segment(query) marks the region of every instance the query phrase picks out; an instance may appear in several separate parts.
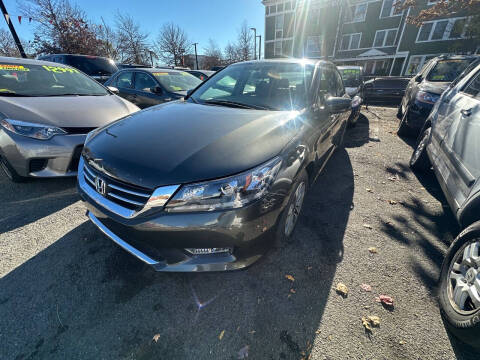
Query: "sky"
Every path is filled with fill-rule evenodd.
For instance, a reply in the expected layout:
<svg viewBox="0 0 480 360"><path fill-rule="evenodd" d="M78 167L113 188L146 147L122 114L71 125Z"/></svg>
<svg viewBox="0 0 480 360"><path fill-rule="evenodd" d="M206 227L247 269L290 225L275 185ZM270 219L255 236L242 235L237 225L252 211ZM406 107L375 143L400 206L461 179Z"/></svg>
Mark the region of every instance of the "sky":
<svg viewBox="0 0 480 360"><path fill-rule="evenodd" d="M117 10L130 15L141 25L142 30L150 34L150 40L155 39L162 25L167 22L172 22L184 29L192 43L199 42L198 51L200 55L211 37L223 50L229 41L236 41L237 32L243 21L247 20L248 26L257 28L257 35L261 35L263 40L265 21L264 14L265 10L260 0L155 0L69 0L84 10L91 21L101 23L101 16L109 24L114 25L114 18ZM5 6L13 21L16 30L20 38L26 40L32 40L35 27L34 21L30 25L27 19L22 19L22 24L18 23L17 17L19 13L16 0L4 0ZM0 18L1 23L0 27L8 30L5 20Z"/></svg>

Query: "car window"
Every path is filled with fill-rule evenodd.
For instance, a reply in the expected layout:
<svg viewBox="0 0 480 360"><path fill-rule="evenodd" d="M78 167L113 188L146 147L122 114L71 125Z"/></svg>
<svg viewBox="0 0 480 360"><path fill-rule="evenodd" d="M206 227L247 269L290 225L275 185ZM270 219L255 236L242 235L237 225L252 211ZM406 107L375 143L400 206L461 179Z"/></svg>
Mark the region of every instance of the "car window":
<svg viewBox="0 0 480 360"><path fill-rule="evenodd" d="M223 73L223 76L219 76L211 85L201 96L202 99L210 99L224 97L228 96L232 96L234 91L235 86L238 80L242 75L238 68L232 70L234 71L230 71ZM252 83L246 85L247 89L252 87Z"/></svg>
<svg viewBox="0 0 480 360"><path fill-rule="evenodd" d="M335 77L336 83L336 96L341 97L345 94L344 85L341 77L338 71L334 70Z"/></svg>
<svg viewBox="0 0 480 360"><path fill-rule="evenodd" d="M135 89L141 91L147 92L151 92L151 88L158 86L158 85L154 79L148 74L141 72L136 72L135 77Z"/></svg>
<svg viewBox="0 0 480 360"><path fill-rule="evenodd" d="M76 95L107 95L109 94L105 88L98 83L76 69L59 64L53 65L38 65L15 63L6 63L0 63L0 96L53 96Z"/></svg>
<svg viewBox="0 0 480 360"><path fill-rule="evenodd" d="M480 71L478 71L474 76L472 80L468 83L462 91L463 92L470 95L474 97L480 98Z"/></svg>
<svg viewBox="0 0 480 360"><path fill-rule="evenodd" d="M170 71L168 72L153 72L152 74L162 86L170 92L185 92L189 90L193 89L199 85L202 81L196 77L186 72L182 71Z"/></svg>
<svg viewBox="0 0 480 360"><path fill-rule="evenodd" d="M467 59L449 59L447 60L442 60L436 63L427 76L428 81L448 82L452 82L456 77L462 73L464 69L468 66L471 60Z"/></svg>
<svg viewBox="0 0 480 360"><path fill-rule="evenodd" d="M354 69L338 69L342 77L343 81L345 87L357 87L361 85L362 81L362 77L361 70L357 68L358 69L352 68Z"/></svg>
<svg viewBox="0 0 480 360"><path fill-rule="evenodd" d="M330 68L322 68L322 70L320 80L319 90L323 97L329 97L325 95L327 95L335 97L337 93L337 82L335 72Z"/></svg>
<svg viewBox="0 0 480 360"><path fill-rule="evenodd" d="M119 88L132 88L133 86L133 72L127 71L118 75L116 82L116 86Z"/></svg>

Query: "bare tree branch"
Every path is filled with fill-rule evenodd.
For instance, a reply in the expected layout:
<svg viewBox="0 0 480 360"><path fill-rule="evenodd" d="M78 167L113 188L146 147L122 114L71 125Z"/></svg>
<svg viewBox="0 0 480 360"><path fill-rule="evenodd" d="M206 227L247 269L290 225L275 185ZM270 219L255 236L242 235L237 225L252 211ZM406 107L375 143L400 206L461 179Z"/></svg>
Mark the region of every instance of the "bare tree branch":
<svg viewBox="0 0 480 360"><path fill-rule="evenodd" d="M155 42L155 49L162 60L167 64L177 66L182 65L182 59L191 45L185 32L177 25L173 23L168 23L163 25L159 33Z"/></svg>

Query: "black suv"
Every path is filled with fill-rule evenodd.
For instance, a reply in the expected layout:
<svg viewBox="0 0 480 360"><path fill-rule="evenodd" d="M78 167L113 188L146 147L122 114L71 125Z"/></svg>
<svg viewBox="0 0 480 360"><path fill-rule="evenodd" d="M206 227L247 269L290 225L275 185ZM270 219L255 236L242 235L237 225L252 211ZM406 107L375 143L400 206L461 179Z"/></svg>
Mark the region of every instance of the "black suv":
<svg viewBox="0 0 480 360"><path fill-rule="evenodd" d="M442 56L436 57L427 62L419 73L410 80L405 91L405 94L398 109L397 117L401 120L399 125L398 132L399 136L417 136L422 128L434 105L444 90L446 90L450 83L454 80L467 68L470 63L478 57L473 55L456 55L454 56Z"/></svg>
<svg viewBox="0 0 480 360"><path fill-rule="evenodd" d="M108 58L88 55L66 54L52 54L48 55L40 56L37 58L40 60L55 62L68 65L76 68L99 82L103 84L111 75L118 71L118 69L113 60Z"/></svg>

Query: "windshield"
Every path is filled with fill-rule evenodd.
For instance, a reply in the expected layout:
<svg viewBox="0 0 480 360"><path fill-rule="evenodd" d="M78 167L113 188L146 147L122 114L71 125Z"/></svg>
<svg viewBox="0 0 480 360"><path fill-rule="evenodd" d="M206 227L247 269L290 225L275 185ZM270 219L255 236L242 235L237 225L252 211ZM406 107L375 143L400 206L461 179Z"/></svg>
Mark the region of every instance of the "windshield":
<svg viewBox="0 0 480 360"><path fill-rule="evenodd" d="M263 108L277 110L286 110L301 109L306 106L307 90L311 84L314 66L310 64L286 63L247 63L230 66L208 80L192 94L192 99L200 103L210 103L230 102L254 108Z"/></svg>
<svg viewBox="0 0 480 360"><path fill-rule="evenodd" d="M452 59L448 60L442 60L438 62L428 75L427 78L428 81L439 82L451 82L457 78L469 64L473 60L469 59Z"/></svg>
<svg viewBox="0 0 480 360"><path fill-rule="evenodd" d="M170 72L154 72L152 73L155 77L165 89L170 92L176 92L187 91L192 89L198 86L202 81L196 77L186 72L180 71L174 71Z"/></svg>
<svg viewBox="0 0 480 360"><path fill-rule="evenodd" d="M362 78L361 71L360 69L342 69L340 68L338 69L342 77L344 84L345 87L356 87L360 86L362 82Z"/></svg>
<svg viewBox="0 0 480 360"><path fill-rule="evenodd" d="M95 81L82 74L78 70L64 66L54 66L4 63L0 65L0 96L51 96L74 95L88 95L97 96L109 94L107 90Z"/></svg>
<svg viewBox="0 0 480 360"><path fill-rule="evenodd" d="M118 69L112 60L107 59L99 57L79 56L67 56L66 60L68 64L80 70L86 74L90 76L109 76L116 72Z"/></svg>

